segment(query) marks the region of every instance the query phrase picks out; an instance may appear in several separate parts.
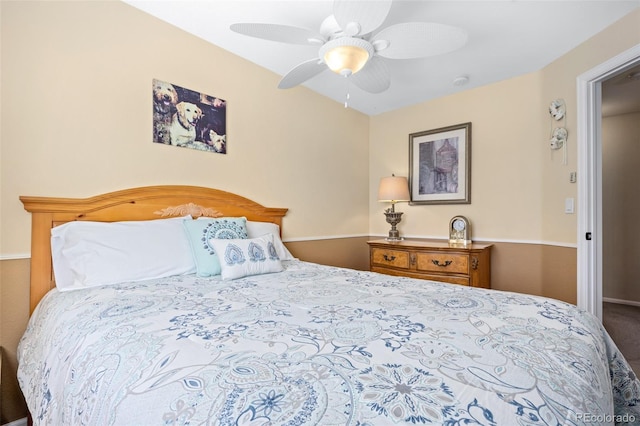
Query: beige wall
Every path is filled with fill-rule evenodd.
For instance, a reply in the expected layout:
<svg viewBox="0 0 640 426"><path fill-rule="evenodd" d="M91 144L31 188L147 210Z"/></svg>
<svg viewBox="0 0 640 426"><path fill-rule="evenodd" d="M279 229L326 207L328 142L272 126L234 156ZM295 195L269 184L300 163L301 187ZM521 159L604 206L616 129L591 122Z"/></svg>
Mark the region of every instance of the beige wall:
<svg viewBox="0 0 640 426"><path fill-rule="evenodd" d="M638 183L640 179L638 172L640 168L640 113L630 113L602 118L603 208L603 297L613 299L640 302L640 285L637 280L640 273L640 221L640 200Z"/></svg>
<svg viewBox="0 0 640 426"><path fill-rule="evenodd" d="M368 229L368 117L301 87L285 91L277 90L278 76L120 2L2 2L2 215L3 255L29 253L29 216L22 208L18 195L88 196L129 187L160 184L189 184L220 188L246 196L268 206L290 208L283 238L366 233ZM228 101L227 124L227 156L151 143L152 102L151 87L153 77L224 99Z"/></svg>
<svg viewBox="0 0 640 426"><path fill-rule="evenodd" d="M223 188L273 207L289 207L283 234L293 252L304 259L365 269L367 256L366 235L384 235L389 230L375 195L380 176L407 174L409 133L469 121L473 122L472 205L400 206L405 215L401 227L403 234L424 237L444 237L451 215L466 214L473 222L475 238L496 243L492 263L494 288L553 296L575 303L575 217L562 214L563 197L575 194L575 187L565 183L575 161L575 145L570 145L568 167L549 154L547 102L561 96L568 102L570 139L575 131L575 76L638 42L640 10L541 71L378 116L368 117L301 87L286 91L276 90L278 76L119 2L0 2L1 72L0 187L0 292L0 344L5 347L2 388L2 423L25 415L15 385L15 347L28 319L28 259L6 260L29 255L30 218L18 200L19 195L82 197L130 187L160 184L187 184ZM157 78L228 100L228 155L217 155L151 143L151 79Z"/></svg>
<svg viewBox="0 0 640 426"><path fill-rule="evenodd" d="M321 240L303 241L290 242L286 243L287 247L294 256L303 260L316 263L362 270L369 270L369 254L367 242L369 238L365 236L357 237Z"/></svg>
<svg viewBox="0 0 640 426"><path fill-rule="evenodd" d="M574 303L576 299L576 269L577 214L564 214L565 198L577 198L577 185L569 182L569 173L577 169L576 130L576 80L578 76L624 51L640 43L640 10L636 10L539 71L490 85L465 91L446 97L372 117L370 121L370 231L376 235L384 235L388 229L382 212L387 206L376 201L377 186L380 178L392 174L408 176L408 137L410 133L472 121L472 203L467 205L400 205L398 210L406 212L399 227L404 236L445 238L450 217L460 214L467 216L472 223L473 239L496 242L534 245L540 248L539 256L528 249L529 264L517 263L517 250L510 250L508 256L499 256L517 271L529 270L526 283L515 281L505 289L525 288ZM569 133L566 165L561 151L551 151L549 147L552 126L564 125ZM549 102L559 98L565 100L567 108L566 121L552 123L548 111Z"/></svg>
<svg viewBox="0 0 640 426"><path fill-rule="evenodd" d="M379 178L392 174L408 176L408 137L410 133L472 121L472 203L468 205L400 206L400 210L405 212L400 228L404 235L446 237L449 218L457 214L466 215L473 223L474 238L488 240L512 240L531 243L541 242L572 246L576 244L577 216L564 213L564 198L577 198L577 185L569 182L569 173L576 170L577 153L576 148L576 77L640 42L640 8L541 70L522 76L376 116L370 119L370 228L372 233L382 235L387 229L382 212L386 206L375 201ZM558 98L566 100L567 110L566 126L569 133L567 164L563 164L562 151L550 151L549 142L552 125L548 111L549 102Z"/></svg>
<svg viewBox="0 0 640 426"><path fill-rule="evenodd" d="M81 197L137 186L165 184L186 184L220 188L251 198L269 207L289 207L283 238L368 234L368 117L301 87L285 91L277 90L278 76L148 15L124 3L112 1L72 2L1 2L1 101L0 226L2 259L28 256L30 248L30 217L17 198L21 195ZM213 154L152 143L152 108L151 85L156 78L227 100L228 155ZM25 328L28 315L27 276L3 273L9 261L4 259L0 285L2 334L0 344L6 348L2 386L3 411L0 424L25 415L23 406L12 404L20 395L7 396L15 386L15 345ZM24 273L28 260L16 260Z"/></svg>
<svg viewBox="0 0 640 426"><path fill-rule="evenodd" d="M575 215L564 215L564 198L577 196L577 185L569 183L569 171L576 171L577 157L576 143L577 121L577 77L621 53L640 43L640 8L636 10L544 68L541 73L541 97L544 103L540 108L541 120L539 125L548 140L550 127L547 113L544 107L554 99L561 98L565 100L567 108L566 126L569 132L568 153L568 166L562 166L560 153L555 153L550 160L549 149L544 148L544 156L546 161L542 162L542 180L544 196L542 208L543 240L563 242L576 242L577 219Z"/></svg>
<svg viewBox="0 0 640 426"><path fill-rule="evenodd" d="M17 364L16 349L20 338L25 328L28 317L28 305L25 309L25 302L28 304L29 296L28 282L29 276L29 260L21 259L17 260L6 260L0 261L0 345L2 349L2 358L0 397L0 424L4 424L26 415L23 397L19 389L16 377Z"/></svg>
<svg viewBox="0 0 640 426"><path fill-rule="evenodd" d="M541 206L542 202L541 165L543 158L540 141L543 136L538 125L539 111L541 107L539 73L533 73L524 76L466 91L440 99L372 117L370 121L370 228L373 234L383 235L388 229L382 211L389 206L376 201L379 179L392 173L408 177L409 134L467 122L472 122L472 148L471 161L472 187L471 204L427 205L400 204L397 209L405 213L398 228L405 236L448 237L449 218L459 214L466 216L472 222L473 238L483 240L522 240L533 242L541 240Z"/></svg>

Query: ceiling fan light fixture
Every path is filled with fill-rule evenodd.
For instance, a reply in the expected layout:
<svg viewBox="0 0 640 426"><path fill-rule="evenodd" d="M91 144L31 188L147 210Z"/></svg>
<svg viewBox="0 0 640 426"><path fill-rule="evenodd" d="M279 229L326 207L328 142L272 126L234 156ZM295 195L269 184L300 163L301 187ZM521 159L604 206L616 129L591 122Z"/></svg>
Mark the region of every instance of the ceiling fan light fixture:
<svg viewBox="0 0 640 426"><path fill-rule="evenodd" d="M373 55L374 51L373 46L365 40L351 37L342 37L330 41L324 44L320 50L320 54L321 58L333 72L344 76L348 76L356 73L361 70Z"/></svg>

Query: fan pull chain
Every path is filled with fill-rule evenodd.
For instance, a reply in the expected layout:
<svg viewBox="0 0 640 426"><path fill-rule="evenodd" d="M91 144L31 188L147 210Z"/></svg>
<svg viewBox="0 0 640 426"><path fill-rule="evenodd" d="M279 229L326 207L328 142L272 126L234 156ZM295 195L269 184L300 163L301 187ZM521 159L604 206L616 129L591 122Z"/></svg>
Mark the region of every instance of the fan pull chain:
<svg viewBox="0 0 640 426"><path fill-rule="evenodd" d="M349 76L347 75L345 75L346 83L346 95L344 104L344 108L348 108L348 102L350 98L350 92L349 94L350 87Z"/></svg>

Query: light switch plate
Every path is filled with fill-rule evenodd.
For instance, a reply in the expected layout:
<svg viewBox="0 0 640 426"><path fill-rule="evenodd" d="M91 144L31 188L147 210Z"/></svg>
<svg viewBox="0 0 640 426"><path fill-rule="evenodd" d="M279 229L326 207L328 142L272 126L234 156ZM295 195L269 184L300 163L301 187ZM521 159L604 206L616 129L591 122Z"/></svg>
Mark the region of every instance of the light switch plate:
<svg viewBox="0 0 640 426"><path fill-rule="evenodd" d="M573 214L574 212L574 198L566 198L565 201L565 213L568 214Z"/></svg>

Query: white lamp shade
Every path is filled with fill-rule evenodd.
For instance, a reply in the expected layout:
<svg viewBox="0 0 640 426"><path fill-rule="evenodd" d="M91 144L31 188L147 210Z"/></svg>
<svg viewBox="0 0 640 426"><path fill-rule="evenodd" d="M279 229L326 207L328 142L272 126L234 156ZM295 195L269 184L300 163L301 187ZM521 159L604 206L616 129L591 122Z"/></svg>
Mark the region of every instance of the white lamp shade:
<svg viewBox="0 0 640 426"><path fill-rule="evenodd" d="M362 69L369 58L368 52L365 50L356 46L339 46L325 53L324 59L329 68L333 71L341 75L345 73L349 74L354 74Z"/></svg>
<svg viewBox="0 0 640 426"><path fill-rule="evenodd" d="M407 178L403 177L389 176L391 177L385 177L380 180L378 195L378 201L385 202L391 202L410 201L410 196Z"/></svg>
<svg viewBox="0 0 640 426"><path fill-rule="evenodd" d="M374 53L373 47L367 40L350 37L340 37L329 41L322 46L319 53L321 58L333 72L346 76L357 73L364 67L369 59Z"/></svg>

